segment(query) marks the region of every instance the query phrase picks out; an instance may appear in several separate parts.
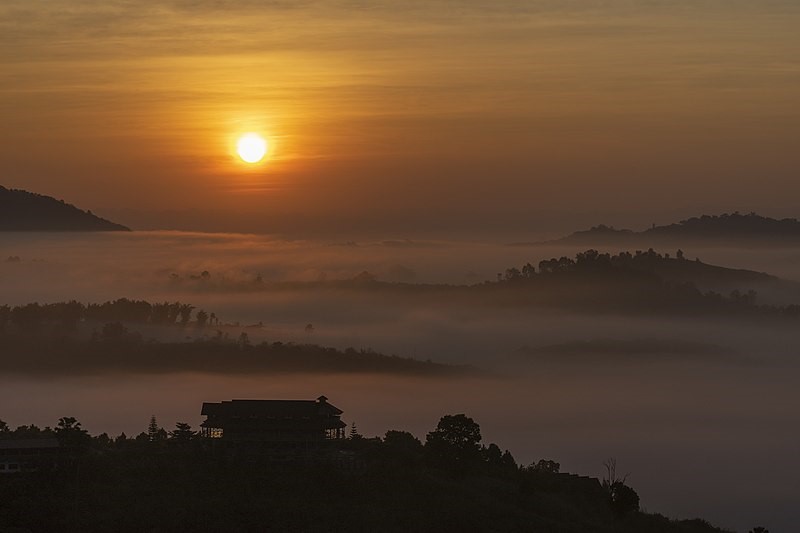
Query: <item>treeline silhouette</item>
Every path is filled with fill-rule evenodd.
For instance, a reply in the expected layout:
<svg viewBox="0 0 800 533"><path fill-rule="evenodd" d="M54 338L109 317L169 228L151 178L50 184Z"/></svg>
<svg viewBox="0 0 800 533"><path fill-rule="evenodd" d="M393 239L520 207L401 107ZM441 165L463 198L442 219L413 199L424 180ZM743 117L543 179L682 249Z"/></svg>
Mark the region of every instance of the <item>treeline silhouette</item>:
<svg viewBox="0 0 800 533"><path fill-rule="evenodd" d="M366 271L350 279L310 282L265 282L259 277L249 283L218 284L217 290L272 291L335 290L367 292L391 303L432 300L472 306L529 306L552 307L587 313L615 312L684 315L702 315L782 317L795 318L800 316L800 304L776 305L759 304L757 292L751 288L735 289L724 292L699 288L702 286L767 286L778 279L768 274L705 264L699 258L687 259L679 248L674 256L659 253L651 248L645 251L605 253L590 249L570 257L544 259L535 266L529 262L519 267L512 267L497 275L497 280L473 285L425 284L382 282ZM142 300L122 298L113 301L85 304L75 301L44 304L34 303L16 306L0 305L0 331L39 332L43 326L66 332L75 331L81 322L92 322L98 325L113 323L206 328L221 325L217 315L183 302L152 303ZM205 272L195 277L205 288L216 282L213 273Z"/></svg>
<svg viewBox="0 0 800 533"><path fill-rule="evenodd" d="M577 231L567 236L550 242L566 244L595 244L600 241L605 242L627 243L647 241L652 245L670 243L700 241L714 243L724 242L731 244L736 242L766 245L800 241L800 221L795 218L776 219L759 215L753 212L745 214L737 212L718 215L705 215L690 218L671 224L659 226L655 225L643 231L634 231L627 229L617 229L612 226L601 224L586 230Z"/></svg>
<svg viewBox="0 0 800 533"><path fill-rule="evenodd" d="M45 326L57 326L69 331L75 330L82 321L107 322L121 322L167 326L177 325L186 326L192 324L202 328L207 325L218 325L219 321L215 313L209 313L202 309L195 312L194 305L178 302L151 303L143 300L132 300L124 298L99 304L91 303L87 305L77 301L61 302L44 304L32 303L18 306L0 305L0 331L4 331L9 325L21 331L36 331Z"/></svg>
<svg viewBox="0 0 800 533"><path fill-rule="evenodd" d="M184 342L161 342L143 339L137 332L131 332L119 322L107 324L90 339L56 335L30 335L23 333L0 334L0 372L36 375L98 375L114 373L161 373L204 372L217 374L288 373L385 373L436 376L446 376L476 373L473 367L448 365L379 353L369 349L347 348L343 350L316 345L275 342L251 343L246 332L234 338L218 330L215 336Z"/></svg>
<svg viewBox="0 0 800 533"><path fill-rule="evenodd" d="M765 273L739 269L733 269L705 264L698 258L691 260L687 259L683 251L678 249L672 258L669 253L660 254L650 247L647 251L637 250L633 253L626 251L616 254L604 253L591 249L576 254L575 258L564 257L548 259L538 262L538 270L529 262L520 269L514 268L507 269L502 279L507 280L529 279L541 275L572 273L603 273L608 274L612 272L633 277L639 272L657 274L672 280L680 278L695 281L702 279L712 279L718 281L769 281L778 279Z"/></svg>
<svg viewBox="0 0 800 533"><path fill-rule="evenodd" d="M689 533L722 532L701 519L675 520L641 511L637 492L615 474L616 460L606 461L608 475L601 481L560 472L559 462L545 459L522 466L496 443L483 444L480 426L465 414L444 415L423 442L404 430L388 430L383 437L365 438L352 425L349 438L331 444L312 459L275 463L268 454L235 454L221 444L198 436L188 423L180 422L168 432L152 416L148 427L135 437L88 434L74 417L62 417L54 429L23 426L13 430L0 421L0 439L58 438L62 446L61 458L52 468L21 474L0 476L0 525L34 531L390 531L479 531Z"/></svg>
<svg viewBox="0 0 800 533"><path fill-rule="evenodd" d="M737 211L733 213L718 215L703 215L699 217L694 217L664 226L654 226L643 233L656 235L665 234L673 236L736 237L746 238L751 236L780 238L785 237L800 237L800 222L795 218L773 219L775 218L761 216L753 212L742 214Z"/></svg>
<svg viewBox="0 0 800 533"><path fill-rule="evenodd" d="M800 305L759 305L753 286L775 287L778 278L764 273L705 264L699 258L688 259L680 248L674 255L658 253L651 248L645 251L605 253L592 249L567 257L545 259L535 265L529 262L519 267L511 267L497 274L496 280L470 285L431 284L384 282L365 271L350 279L303 282L266 282L259 277L247 282L218 279L211 272L198 279L204 290L235 291L320 291L329 290L367 293L393 303L431 301L468 306L514 306L549 307L587 313L647 313L652 314L787 317L793 318L800 315ZM723 291L706 288L729 287Z"/></svg>
<svg viewBox="0 0 800 533"><path fill-rule="evenodd" d="M651 248L646 251L622 252L614 255L591 249L577 254L574 259L567 257L553 258L538 262L538 269L529 262L520 268L513 267L498 275L497 285L513 288L525 288L524 292L533 302L538 301L571 308L598 311L604 310L665 312L683 314L756 315L794 317L800 316L800 305L757 305L757 291L735 289L726 294L710 290L702 291L694 280L725 282L768 282L778 279L763 273L706 265L698 259L688 260L680 248L674 257L658 253Z"/></svg>

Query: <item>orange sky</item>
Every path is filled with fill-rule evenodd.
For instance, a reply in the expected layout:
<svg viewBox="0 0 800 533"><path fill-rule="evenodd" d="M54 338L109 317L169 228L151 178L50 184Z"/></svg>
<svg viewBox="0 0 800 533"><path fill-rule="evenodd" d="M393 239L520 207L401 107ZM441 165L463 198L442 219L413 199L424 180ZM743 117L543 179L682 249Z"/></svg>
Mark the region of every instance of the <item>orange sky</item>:
<svg viewBox="0 0 800 533"><path fill-rule="evenodd" d="M791 200L800 192L796 170L800 165L800 4L793 1L689 0L655 1L469 1L173 0L164 2L36 0L3 0L0 11L0 184L57 196L133 226L265 231L354 233L497 232L510 235L599 222L631 226L709 211L756 210L779 216L800 216ZM270 161L247 167L230 150L237 134L256 130L271 140Z"/></svg>

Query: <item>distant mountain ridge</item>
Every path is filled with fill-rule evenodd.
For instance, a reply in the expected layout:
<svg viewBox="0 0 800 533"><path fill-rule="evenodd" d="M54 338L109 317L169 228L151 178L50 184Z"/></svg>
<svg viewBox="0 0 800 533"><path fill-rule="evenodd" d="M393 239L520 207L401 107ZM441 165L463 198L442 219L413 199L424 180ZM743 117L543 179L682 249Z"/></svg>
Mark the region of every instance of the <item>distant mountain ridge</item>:
<svg viewBox="0 0 800 533"><path fill-rule="evenodd" d="M661 226L655 226L639 232L627 229L619 229L601 224L587 230L577 231L567 236L547 242L550 244L565 244L590 245L599 242L614 243L650 242L656 244L675 244L693 240L725 242L745 241L749 243L761 241L774 242L800 242L800 221L795 218L776 219L759 215L755 213L743 214L735 212L718 215L704 215L683 220L677 223Z"/></svg>
<svg viewBox="0 0 800 533"><path fill-rule="evenodd" d="M0 186L0 231L131 231L128 227L109 221L55 198L22 190L10 189Z"/></svg>

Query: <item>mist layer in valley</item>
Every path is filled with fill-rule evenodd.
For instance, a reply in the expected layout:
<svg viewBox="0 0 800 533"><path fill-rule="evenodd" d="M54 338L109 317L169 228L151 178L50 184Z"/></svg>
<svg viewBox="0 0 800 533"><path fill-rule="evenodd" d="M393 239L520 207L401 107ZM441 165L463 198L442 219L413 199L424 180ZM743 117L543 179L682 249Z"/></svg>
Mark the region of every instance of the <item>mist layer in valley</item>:
<svg viewBox="0 0 800 533"><path fill-rule="evenodd" d="M0 378L0 417L9 423L51 425L61 416L77 416L90 431L139 433L153 413L166 425L181 419L197 425L201 402L239 398L313 398L325 393L364 434L382 434L388 429L408 429L422 438L443 414L465 412L480 423L487 440L505 443L522 464L547 457L560 461L565 470L600 476L603 459L615 455L647 507L678 517L703 516L720 525L743 529L765 522L775 529L799 521L795 473L800 467L795 452L799 440L797 319L714 313L633 313L599 308L573 309L534 305L507 305L483 294L458 299L445 292L418 289L425 284L476 285L502 277L508 268L579 253L584 246L518 247L481 243L387 241L351 243L284 242L262 236L134 232L90 235L0 234L0 306L63 301L100 302L124 297L159 302L187 302L220 318L220 327L125 325L128 329L161 343L205 343L220 330L235 340L244 331L250 343L291 343L392 354L445 365L470 365L476 373L449 375L362 371L333 366L320 371L236 373L218 365L205 368L166 364L163 372L148 371L153 364L120 368L111 375L60 360L47 372L5 370ZM758 304L781 305L800 302L792 296L792 282L800 279L800 249L683 248L687 260L777 275L786 286L757 276L740 286L726 282L708 290L756 290ZM335 282L357 278L365 272L374 280L408 285L408 290L397 292ZM87 338L95 325L81 324Z"/></svg>

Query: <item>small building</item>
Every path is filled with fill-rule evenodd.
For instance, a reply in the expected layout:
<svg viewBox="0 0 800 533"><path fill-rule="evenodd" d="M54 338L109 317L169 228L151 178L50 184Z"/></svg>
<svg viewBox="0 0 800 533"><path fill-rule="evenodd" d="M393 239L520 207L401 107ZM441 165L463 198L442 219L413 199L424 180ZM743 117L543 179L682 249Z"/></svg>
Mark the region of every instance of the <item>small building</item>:
<svg viewBox="0 0 800 533"><path fill-rule="evenodd" d="M59 442L56 438L40 438L36 439L6 439L0 440L0 475L38 471L52 468L57 465L61 449Z"/></svg>
<svg viewBox="0 0 800 533"><path fill-rule="evenodd" d="M321 396L315 400L234 400L215 403L203 403L201 414L207 417L201 424L201 435L210 439L217 439L226 443L251 448L293 450L307 450L318 449L331 441L345 438L344 429L347 425L339 418L344 412L328 402L326 396Z"/></svg>

